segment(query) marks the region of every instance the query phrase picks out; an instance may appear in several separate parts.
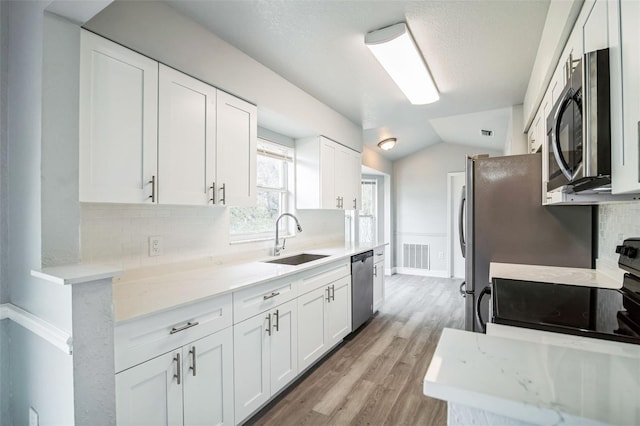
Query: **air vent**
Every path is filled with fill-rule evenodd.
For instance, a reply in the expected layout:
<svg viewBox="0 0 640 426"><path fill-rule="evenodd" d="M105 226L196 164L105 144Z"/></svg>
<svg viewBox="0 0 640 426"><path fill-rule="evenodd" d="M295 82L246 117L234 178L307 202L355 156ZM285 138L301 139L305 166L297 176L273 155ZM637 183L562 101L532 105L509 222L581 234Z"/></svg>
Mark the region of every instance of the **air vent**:
<svg viewBox="0 0 640 426"><path fill-rule="evenodd" d="M482 136L491 137L493 135L493 131L491 130L481 129L481 134Z"/></svg>
<svg viewBox="0 0 640 426"><path fill-rule="evenodd" d="M408 244L404 243L403 246L403 267L408 268L428 270L430 269L429 264L429 245L417 244Z"/></svg>

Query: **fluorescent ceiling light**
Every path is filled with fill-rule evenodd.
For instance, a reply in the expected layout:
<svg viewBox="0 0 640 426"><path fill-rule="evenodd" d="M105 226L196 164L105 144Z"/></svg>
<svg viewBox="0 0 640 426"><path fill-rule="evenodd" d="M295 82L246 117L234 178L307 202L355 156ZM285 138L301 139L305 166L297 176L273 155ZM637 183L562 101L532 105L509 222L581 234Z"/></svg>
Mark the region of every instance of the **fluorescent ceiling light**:
<svg viewBox="0 0 640 426"><path fill-rule="evenodd" d="M431 103L440 99L438 91L421 54L405 23L400 23L367 33L365 37L365 43L383 67L403 92L412 104L418 105Z"/></svg>
<svg viewBox="0 0 640 426"><path fill-rule="evenodd" d="M386 151L390 150L396 146L397 140L396 138L388 138L383 140L378 143L379 148Z"/></svg>

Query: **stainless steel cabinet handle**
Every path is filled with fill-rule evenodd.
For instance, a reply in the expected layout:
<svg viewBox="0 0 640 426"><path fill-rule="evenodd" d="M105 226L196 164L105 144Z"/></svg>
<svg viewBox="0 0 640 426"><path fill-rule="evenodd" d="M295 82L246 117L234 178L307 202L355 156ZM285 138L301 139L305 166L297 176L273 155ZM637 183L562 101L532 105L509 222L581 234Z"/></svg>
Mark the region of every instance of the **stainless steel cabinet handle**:
<svg viewBox="0 0 640 426"><path fill-rule="evenodd" d="M265 295L263 296L263 300L267 300L277 296L281 293L279 292L273 292L269 295Z"/></svg>
<svg viewBox="0 0 640 426"><path fill-rule="evenodd" d="M220 203L224 205L226 205L226 183L223 183L221 188L220 188L219 192L222 192L222 196L219 200Z"/></svg>
<svg viewBox="0 0 640 426"><path fill-rule="evenodd" d="M150 183L152 186L152 194L147 198L150 198L153 204L156 200L156 176L152 176L151 180L147 183Z"/></svg>
<svg viewBox="0 0 640 426"><path fill-rule="evenodd" d="M336 199L336 208L340 208L340 198L339 195Z"/></svg>
<svg viewBox="0 0 640 426"><path fill-rule="evenodd" d="M215 205L216 204L215 195L215 188L216 190L215 184L215 180L213 183L212 181L212 186L209 187L209 188L212 192L211 198L209 200L211 203Z"/></svg>
<svg viewBox="0 0 640 426"><path fill-rule="evenodd" d="M274 324L273 327L275 331L279 331L279 310L276 310L274 314L275 318Z"/></svg>
<svg viewBox="0 0 640 426"><path fill-rule="evenodd" d="M266 327L265 331L267 331L268 335L271 336L271 315L269 314L267 314L266 318L268 322L268 326Z"/></svg>
<svg viewBox="0 0 640 426"><path fill-rule="evenodd" d="M335 301L335 285L332 285L331 288L332 289L331 293L332 301Z"/></svg>
<svg viewBox="0 0 640 426"><path fill-rule="evenodd" d="M197 322L189 322L186 324L180 327L173 327L170 332L170 334L174 334L185 330L195 326L199 325L199 322L195 321Z"/></svg>
<svg viewBox="0 0 640 426"><path fill-rule="evenodd" d="M341 195L340 200L340 208L344 208L344 199Z"/></svg>
<svg viewBox="0 0 640 426"><path fill-rule="evenodd" d="M377 265L374 265L374 276L377 277Z"/></svg>
<svg viewBox="0 0 640 426"><path fill-rule="evenodd" d="M327 299L326 297L327 302L330 302L331 300L330 291L330 287L327 287L326 289L327 295Z"/></svg>
<svg viewBox="0 0 640 426"><path fill-rule="evenodd" d="M173 361L177 362L176 363L176 373L173 377L177 379L177 384L180 385L181 383L181 366L180 353L177 353L174 358Z"/></svg>
<svg viewBox="0 0 640 426"><path fill-rule="evenodd" d="M192 365L190 366L190 370L192 370L192 374L195 378L196 374L196 347L194 346L192 346L191 351L190 349L189 353L191 356Z"/></svg>
<svg viewBox="0 0 640 426"><path fill-rule="evenodd" d="M354 210L357 210L357 198L354 198L353 201L353 206Z"/></svg>

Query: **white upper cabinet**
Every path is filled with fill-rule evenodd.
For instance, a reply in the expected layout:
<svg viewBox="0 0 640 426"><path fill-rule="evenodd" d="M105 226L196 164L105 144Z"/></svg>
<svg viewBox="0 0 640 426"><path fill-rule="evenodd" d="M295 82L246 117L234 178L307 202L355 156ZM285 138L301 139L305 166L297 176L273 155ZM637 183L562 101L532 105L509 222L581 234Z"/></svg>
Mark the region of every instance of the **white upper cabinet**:
<svg viewBox="0 0 640 426"><path fill-rule="evenodd" d="M596 0L583 26L583 52L586 53L597 50L604 49L609 47L608 27L608 0Z"/></svg>
<svg viewBox="0 0 640 426"><path fill-rule="evenodd" d="M640 163L639 159L640 109L640 54L640 1L619 1L606 2L608 7L610 52L611 92L612 193L617 194L640 192Z"/></svg>
<svg viewBox="0 0 640 426"><path fill-rule="evenodd" d="M157 147L158 63L121 46L86 31L81 32L80 93L79 199L84 202L151 203L157 202L154 183L157 178Z"/></svg>
<svg viewBox="0 0 640 426"><path fill-rule="evenodd" d="M215 178L216 89L209 85L161 64L159 76L159 99L158 166L158 197L160 203L173 204L207 205L213 202L213 186Z"/></svg>
<svg viewBox="0 0 640 426"><path fill-rule="evenodd" d="M234 206L251 206L256 204L257 182L256 178L257 142L257 110L256 106L219 90L217 100L217 182L216 203Z"/></svg>
<svg viewBox="0 0 640 426"><path fill-rule="evenodd" d="M80 202L145 203L236 206L250 206L256 203L257 107L205 83L89 32L83 30L81 41L80 116Z"/></svg>
<svg viewBox="0 0 640 426"><path fill-rule="evenodd" d="M360 197L359 193L361 170L361 154L324 137L320 136L296 140L296 203L298 209L339 209L352 210L360 207Z"/></svg>

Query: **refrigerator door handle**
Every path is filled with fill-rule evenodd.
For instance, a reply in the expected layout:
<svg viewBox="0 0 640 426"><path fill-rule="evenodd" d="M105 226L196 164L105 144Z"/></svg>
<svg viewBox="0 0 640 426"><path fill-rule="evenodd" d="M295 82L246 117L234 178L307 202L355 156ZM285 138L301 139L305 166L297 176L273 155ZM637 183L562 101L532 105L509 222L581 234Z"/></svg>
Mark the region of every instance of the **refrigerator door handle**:
<svg viewBox="0 0 640 426"><path fill-rule="evenodd" d="M466 202L466 186L462 186L461 197L459 212L459 236L460 246L463 258L467 257L466 256L466 239L464 233L464 210Z"/></svg>
<svg viewBox="0 0 640 426"><path fill-rule="evenodd" d="M486 333L486 322L483 320L481 312L481 302L485 295L491 295L491 286L487 286L482 289L476 300L476 319L478 324L482 330L483 333Z"/></svg>

